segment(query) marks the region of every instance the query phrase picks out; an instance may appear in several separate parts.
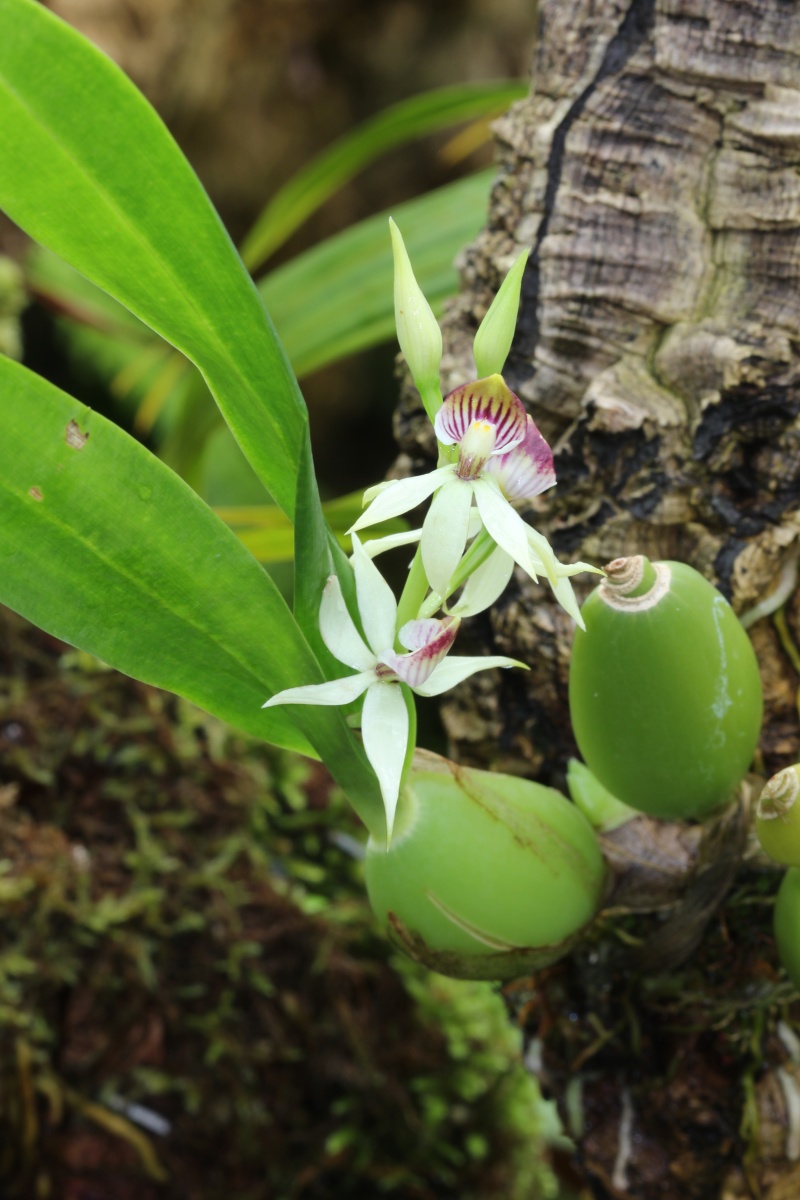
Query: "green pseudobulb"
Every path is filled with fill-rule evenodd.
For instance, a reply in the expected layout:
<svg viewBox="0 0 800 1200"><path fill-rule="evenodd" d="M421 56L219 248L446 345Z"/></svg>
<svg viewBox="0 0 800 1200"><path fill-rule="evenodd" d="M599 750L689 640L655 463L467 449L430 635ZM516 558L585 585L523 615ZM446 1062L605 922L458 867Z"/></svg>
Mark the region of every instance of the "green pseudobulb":
<svg viewBox="0 0 800 1200"><path fill-rule="evenodd" d="M465 978L499 979L512 977L546 964L565 954L598 910L605 879L605 867L594 833L578 809L557 791L522 779L459 767L435 755L417 751L415 765L401 799L390 847L369 840L365 863L367 887L372 908L404 951L437 971Z"/></svg>
<svg viewBox="0 0 800 1200"><path fill-rule="evenodd" d="M694 569L680 562L651 563L639 556L609 563L606 577L581 608L587 630L576 632L570 668L569 692L572 723L581 754L595 776L616 798L638 810L663 819L703 818L727 801L748 769L759 737L763 705L758 665L749 638L724 597Z"/></svg>
<svg viewBox="0 0 800 1200"><path fill-rule="evenodd" d="M792 868L786 872L778 892L774 913L774 929L779 958L795 988L800 989L800 869Z"/></svg>

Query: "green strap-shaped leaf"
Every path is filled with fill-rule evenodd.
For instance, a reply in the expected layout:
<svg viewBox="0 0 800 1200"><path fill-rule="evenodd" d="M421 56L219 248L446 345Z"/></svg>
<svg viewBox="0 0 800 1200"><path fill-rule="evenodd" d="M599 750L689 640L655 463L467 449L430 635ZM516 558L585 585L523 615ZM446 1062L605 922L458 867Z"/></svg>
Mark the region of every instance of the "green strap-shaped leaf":
<svg viewBox="0 0 800 1200"><path fill-rule="evenodd" d="M389 150L456 123L501 113L514 101L527 95L529 84L518 81L504 80L453 85L433 90L400 102L376 115L337 141L289 180L267 204L242 246L242 255L249 268L256 268L327 199L371 162Z"/></svg>
<svg viewBox="0 0 800 1200"><path fill-rule="evenodd" d="M276 501L291 517L295 498L297 461L304 445L305 408L295 380L260 299L205 192L159 117L121 71L88 41L33 0L0 0L0 206L25 230L111 294L197 364L249 460Z"/></svg>
<svg viewBox="0 0 800 1200"><path fill-rule="evenodd" d="M384 817L374 775L338 708L261 709L264 700L283 688L322 681L320 668L273 582L237 539L180 478L122 430L11 360L0 357L0 408L3 414L0 444L0 600L64 640L89 651L127 674L180 694L241 729L275 743L304 751L314 746L371 828L380 834Z"/></svg>
<svg viewBox="0 0 800 1200"><path fill-rule="evenodd" d="M331 678L341 673L340 666L323 641L319 627L320 600L328 577L334 572L333 549L331 537L323 520L314 518L321 510L316 480L313 474L301 467L298 480L298 493L296 501L297 524L294 548L294 586L293 606L294 616L309 642L318 660ZM335 573L345 580L350 574L349 565L340 563L341 569Z"/></svg>
<svg viewBox="0 0 800 1200"><path fill-rule="evenodd" d="M394 339L393 265L387 212L365 220L318 245L264 277L258 285L269 311L273 312L282 342L299 376L382 341ZM490 169L460 180L393 208L421 287L437 313L458 285L453 260L460 249L474 239L485 221L488 195L495 174ZM149 342L141 342L142 327L126 310L51 253L35 246L29 256L28 279L35 292L68 316L60 322L78 358L88 353L97 372L118 392L124 380L119 374L121 363L144 351ZM185 478L189 478L207 436L220 422L219 413L201 384L175 407L174 420L159 451Z"/></svg>
<svg viewBox="0 0 800 1200"><path fill-rule="evenodd" d="M392 252L387 219L392 214L401 228L418 282L435 311L440 311L447 297L456 293L458 280L453 261L460 250L473 240L486 220L487 201L494 174L491 170L472 175L366 220L330 238L265 276L258 285L296 372L300 376L358 350L395 337Z"/></svg>

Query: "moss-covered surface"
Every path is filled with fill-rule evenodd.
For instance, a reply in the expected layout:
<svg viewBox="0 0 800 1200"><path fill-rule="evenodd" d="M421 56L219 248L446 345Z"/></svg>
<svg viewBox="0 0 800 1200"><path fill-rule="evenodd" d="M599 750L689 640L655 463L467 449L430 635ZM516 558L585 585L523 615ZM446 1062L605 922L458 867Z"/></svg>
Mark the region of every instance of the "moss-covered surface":
<svg viewBox="0 0 800 1200"><path fill-rule="evenodd" d="M519 1040L489 986L448 982L393 960L364 905L358 860L348 851L358 831L323 769L247 742L171 697L118 676L0 610L0 1194L10 1200L50 1197L68 1200L249 1200L290 1197L530 1198L551 1194L553 1180L537 1160L547 1113L519 1059Z"/></svg>

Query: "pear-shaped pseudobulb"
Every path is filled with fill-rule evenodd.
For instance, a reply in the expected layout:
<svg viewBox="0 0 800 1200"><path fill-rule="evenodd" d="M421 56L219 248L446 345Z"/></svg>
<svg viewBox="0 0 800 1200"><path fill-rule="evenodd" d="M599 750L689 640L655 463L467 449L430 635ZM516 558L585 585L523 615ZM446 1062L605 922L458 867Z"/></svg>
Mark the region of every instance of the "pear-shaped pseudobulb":
<svg viewBox="0 0 800 1200"><path fill-rule="evenodd" d="M600 782L618 799L640 811L665 819L702 818L726 802L748 769L759 737L763 705L758 665L749 638L725 598L694 569L680 562L652 563L638 556L614 561L606 567L607 577L581 607L586 629L576 631L570 668L569 693L573 728L583 759Z"/></svg>
<svg viewBox="0 0 800 1200"><path fill-rule="evenodd" d="M370 839L366 855L366 881L372 907L396 941L410 956L441 973L465 978L500 979L517 976L556 960L571 949L583 929L592 921L602 899L606 870L594 832L578 808L556 790L518 778L460 767L435 755L418 751L407 785L400 798L390 847Z"/></svg>

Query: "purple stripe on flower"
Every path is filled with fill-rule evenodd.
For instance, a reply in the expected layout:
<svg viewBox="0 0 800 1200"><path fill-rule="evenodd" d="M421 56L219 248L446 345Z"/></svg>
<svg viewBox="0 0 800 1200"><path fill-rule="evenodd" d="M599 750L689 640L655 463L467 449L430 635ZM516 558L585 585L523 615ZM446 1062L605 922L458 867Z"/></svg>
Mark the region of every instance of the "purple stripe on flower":
<svg viewBox="0 0 800 1200"><path fill-rule="evenodd" d="M455 639L461 618L453 617L440 620L432 619L421 619L408 622L401 629L398 636L402 644L413 648L412 652L405 654L388 651L380 656L379 662L392 670L401 681L414 688L426 682L435 668L447 654Z"/></svg>
<svg viewBox="0 0 800 1200"><path fill-rule="evenodd" d="M436 416L434 426L437 438L444 445L459 444L475 422L489 421L496 429L495 454L508 450L521 441L525 434L526 412L520 400L507 386L500 375L492 375L485 379L461 386L448 394Z"/></svg>
<svg viewBox="0 0 800 1200"><path fill-rule="evenodd" d="M433 618L419 618L406 622L398 632L398 640L408 651L415 651L423 648L439 636L441 632L442 620Z"/></svg>
<svg viewBox="0 0 800 1200"><path fill-rule="evenodd" d="M537 428L532 418L528 414L524 440L506 453L493 457L486 463L485 471L496 481L507 500L516 501L532 498L554 485L556 481L552 452L548 444Z"/></svg>

